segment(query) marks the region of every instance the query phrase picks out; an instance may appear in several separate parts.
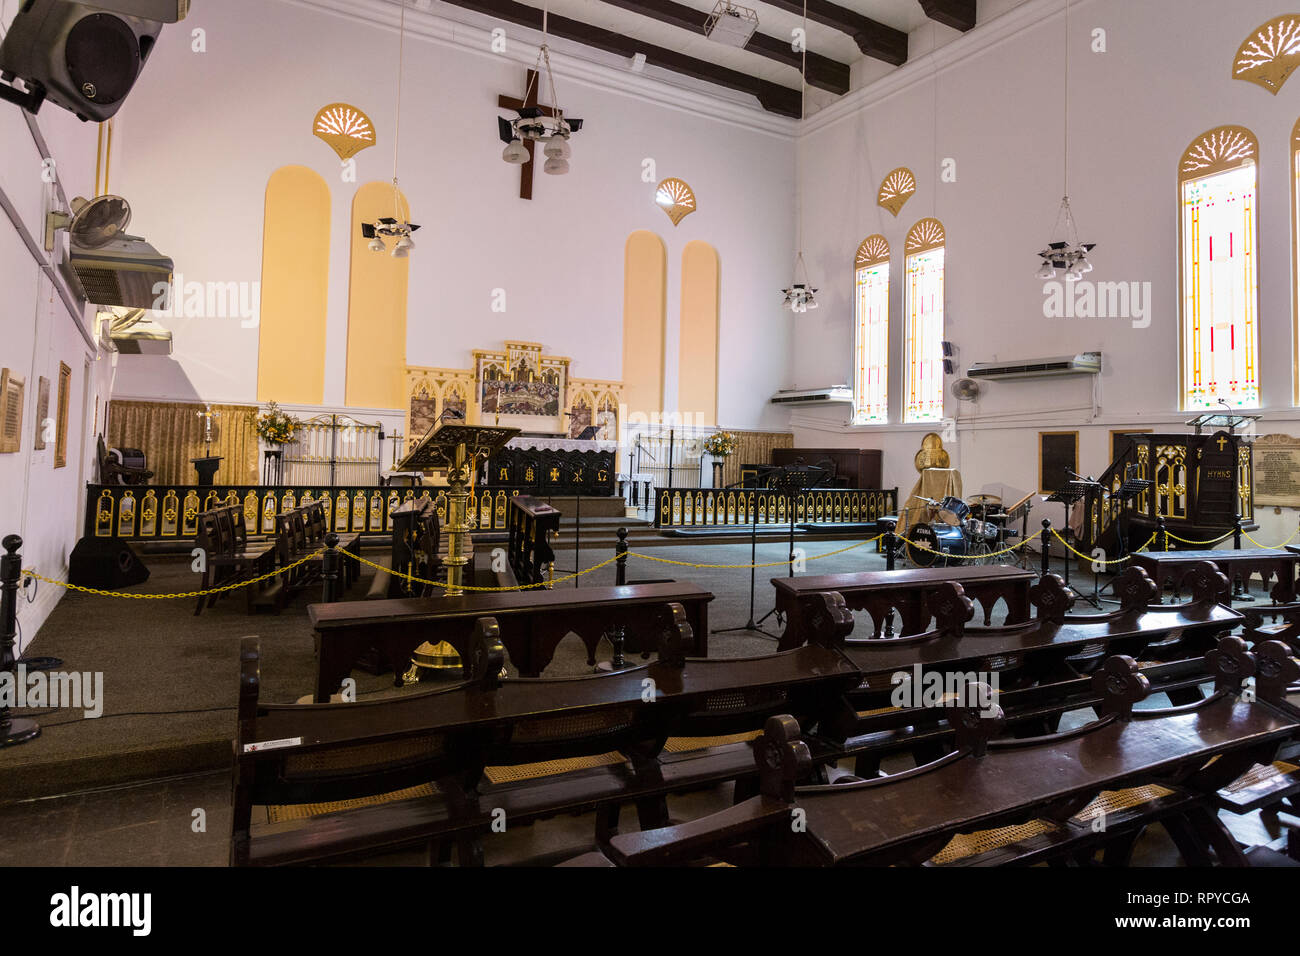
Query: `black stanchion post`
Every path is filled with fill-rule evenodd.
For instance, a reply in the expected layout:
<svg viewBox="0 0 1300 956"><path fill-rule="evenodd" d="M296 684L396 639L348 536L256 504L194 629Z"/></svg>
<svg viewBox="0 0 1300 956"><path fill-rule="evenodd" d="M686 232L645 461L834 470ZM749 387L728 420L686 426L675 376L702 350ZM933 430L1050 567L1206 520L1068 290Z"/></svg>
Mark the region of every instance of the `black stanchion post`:
<svg viewBox="0 0 1300 956"><path fill-rule="evenodd" d="M891 521L882 522L885 528L883 543L885 547L886 561L886 570L892 571L895 570L896 555L896 536L894 532L896 527L896 523Z"/></svg>
<svg viewBox="0 0 1300 956"><path fill-rule="evenodd" d="M1050 573L1050 541L1052 525L1051 520L1046 518L1042 520L1043 531L1041 537L1042 548L1041 551L1041 569L1040 573L1043 577Z"/></svg>
<svg viewBox="0 0 1300 956"><path fill-rule="evenodd" d="M620 526L617 530L616 559L616 585L622 586L626 584L627 573L628 547L627 541L628 529Z"/></svg>
<svg viewBox="0 0 1300 956"><path fill-rule="evenodd" d="M10 672L16 688L18 679L16 658L13 651L17 635L17 600L22 570L22 558L20 552L23 541L18 535L11 535L4 538L2 543L5 553L0 559L0 673ZM34 720L13 718L8 706L0 706L0 748L27 742L40 734L40 727Z"/></svg>
<svg viewBox="0 0 1300 956"><path fill-rule="evenodd" d="M1168 550L1168 533L1166 529L1164 516L1157 517L1157 524L1156 539L1154 545L1153 550L1163 552Z"/></svg>
<svg viewBox="0 0 1300 956"><path fill-rule="evenodd" d="M322 558L323 602L332 603L338 600L338 585L342 556L338 549L339 535L334 532L329 532L325 538L326 549Z"/></svg>
<svg viewBox="0 0 1300 956"><path fill-rule="evenodd" d="M1235 517L1234 527L1233 532L1234 550L1242 550L1243 519L1242 515L1238 513Z"/></svg>

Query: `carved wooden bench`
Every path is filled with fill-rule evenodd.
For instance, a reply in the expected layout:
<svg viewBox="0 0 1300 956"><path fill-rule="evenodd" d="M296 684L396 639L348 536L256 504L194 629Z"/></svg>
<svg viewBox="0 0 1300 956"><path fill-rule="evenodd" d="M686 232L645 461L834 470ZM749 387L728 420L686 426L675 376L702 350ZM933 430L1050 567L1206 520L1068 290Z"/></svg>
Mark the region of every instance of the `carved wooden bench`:
<svg viewBox="0 0 1300 956"><path fill-rule="evenodd" d="M950 860L955 839L966 836L984 837L987 848L974 855L957 853L956 861L1000 863L1088 857L1101 848L1112 862L1122 862L1141 830L1157 820L1165 825L1189 865L1245 865L1246 857L1210 807L1217 793L1253 765L1267 762L1300 728L1300 718L1280 704L1288 682L1300 673L1300 665L1278 644L1268 650L1284 677L1257 683L1258 695L1242 695L1242 677L1257 667L1257 657L1237 638L1225 638L1206 659L1216 678L1216 693L1194 704L1160 710L1135 710L1151 689L1132 657L1110 657L1092 679L1103 699L1101 718L1074 731L1027 740L992 740L1004 719L1000 708L955 707L950 714L958 749L932 762L894 776L829 785L796 786L813 761L793 718L771 718L756 752L762 793L721 813L681 825L614 837L603 854L583 856L576 865L678 865L709 858L768 865L917 865ZM1114 816L1094 827L1099 797Z"/></svg>
<svg viewBox="0 0 1300 956"><path fill-rule="evenodd" d="M462 863L482 861L480 840L501 814L511 827L560 813L598 811L598 839L614 833L620 807L635 805L642 826L664 826L668 793L756 777L750 742L771 714L791 712L815 727L859 680L859 673L838 651L817 644L757 659L699 660L684 656L692 638L683 607L676 605L657 661L608 673L573 678L500 680L505 652L498 623L490 617L477 620L472 640L462 652L471 679L449 688L353 704L260 705L258 649L254 638L243 645L232 846L233 863L260 865L303 863L361 855L392 848L426 845L442 855L454 844ZM268 823L253 825L253 807L268 806Z"/></svg>
<svg viewBox="0 0 1300 956"><path fill-rule="evenodd" d="M412 653L423 641L448 641L464 659L476 619L489 615L497 620L511 664L524 676L539 676L552 659L561 640L571 632L579 636L588 651L588 662L594 665L596 648L603 635L624 627L629 651L649 652L655 648L671 603L684 606L693 635L692 654L707 657L708 604L713 594L681 581L656 584L515 592L476 592L454 597L406 598L310 605L307 611L316 635L318 673L315 700L326 701L362 657L373 647L386 668L399 677L407 668Z"/></svg>

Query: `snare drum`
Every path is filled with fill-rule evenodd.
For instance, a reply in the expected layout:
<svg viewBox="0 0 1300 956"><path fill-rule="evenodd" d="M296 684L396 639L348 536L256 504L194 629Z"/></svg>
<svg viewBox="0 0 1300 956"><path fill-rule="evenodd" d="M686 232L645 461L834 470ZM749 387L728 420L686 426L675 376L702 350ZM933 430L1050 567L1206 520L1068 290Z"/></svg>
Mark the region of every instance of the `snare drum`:
<svg viewBox="0 0 1300 956"><path fill-rule="evenodd" d="M993 523L972 518L966 524L966 530L971 537L978 540L991 541L996 540L1000 531L999 526Z"/></svg>

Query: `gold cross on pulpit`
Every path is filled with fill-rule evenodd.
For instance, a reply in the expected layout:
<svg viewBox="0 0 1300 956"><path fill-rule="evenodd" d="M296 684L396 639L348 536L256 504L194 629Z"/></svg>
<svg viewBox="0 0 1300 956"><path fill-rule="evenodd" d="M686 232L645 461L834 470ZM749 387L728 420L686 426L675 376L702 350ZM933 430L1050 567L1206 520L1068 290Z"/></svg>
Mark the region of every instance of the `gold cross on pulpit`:
<svg viewBox="0 0 1300 956"><path fill-rule="evenodd" d="M1220 436L1217 443L1220 451L1224 451L1227 441L1226 436Z"/></svg>
<svg viewBox="0 0 1300 956"><path fill-rule="evenodd" d="M536 108L544 116L553 117L558 114L550 107L543 107L538 104L537 92L540 79L538 72L530 69L527 73L526 94L524 100L500 94L498 101L499 108L517 110ZM530 139L524 139L523 145L528 154L528 161L520 166L520 199L532 200L533 175L535 142Z"/></svg>

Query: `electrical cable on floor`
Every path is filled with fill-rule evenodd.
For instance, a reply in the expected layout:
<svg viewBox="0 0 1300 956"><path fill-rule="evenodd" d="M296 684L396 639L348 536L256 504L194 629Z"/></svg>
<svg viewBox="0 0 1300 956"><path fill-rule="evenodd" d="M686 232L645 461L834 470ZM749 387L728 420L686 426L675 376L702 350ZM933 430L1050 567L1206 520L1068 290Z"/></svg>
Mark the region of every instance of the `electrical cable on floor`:
<svg viewBox="0 0 1300 956"><path fill-rule="evenodd" d="M236 706L223 706L225 707L204 708L188 710L159 711L155 712L126 712L102 715L96 718L82 717L41 725L43 730L55 727L59 727L91 720L100 721L120 717L169 716L191 714L212 713L238 710ZM14 711L17 715L25 717L34 716L42 716L41 712L29 713L25 711ZM57 710L49 710L44 713L51 714L61 712Z"/></svg>

